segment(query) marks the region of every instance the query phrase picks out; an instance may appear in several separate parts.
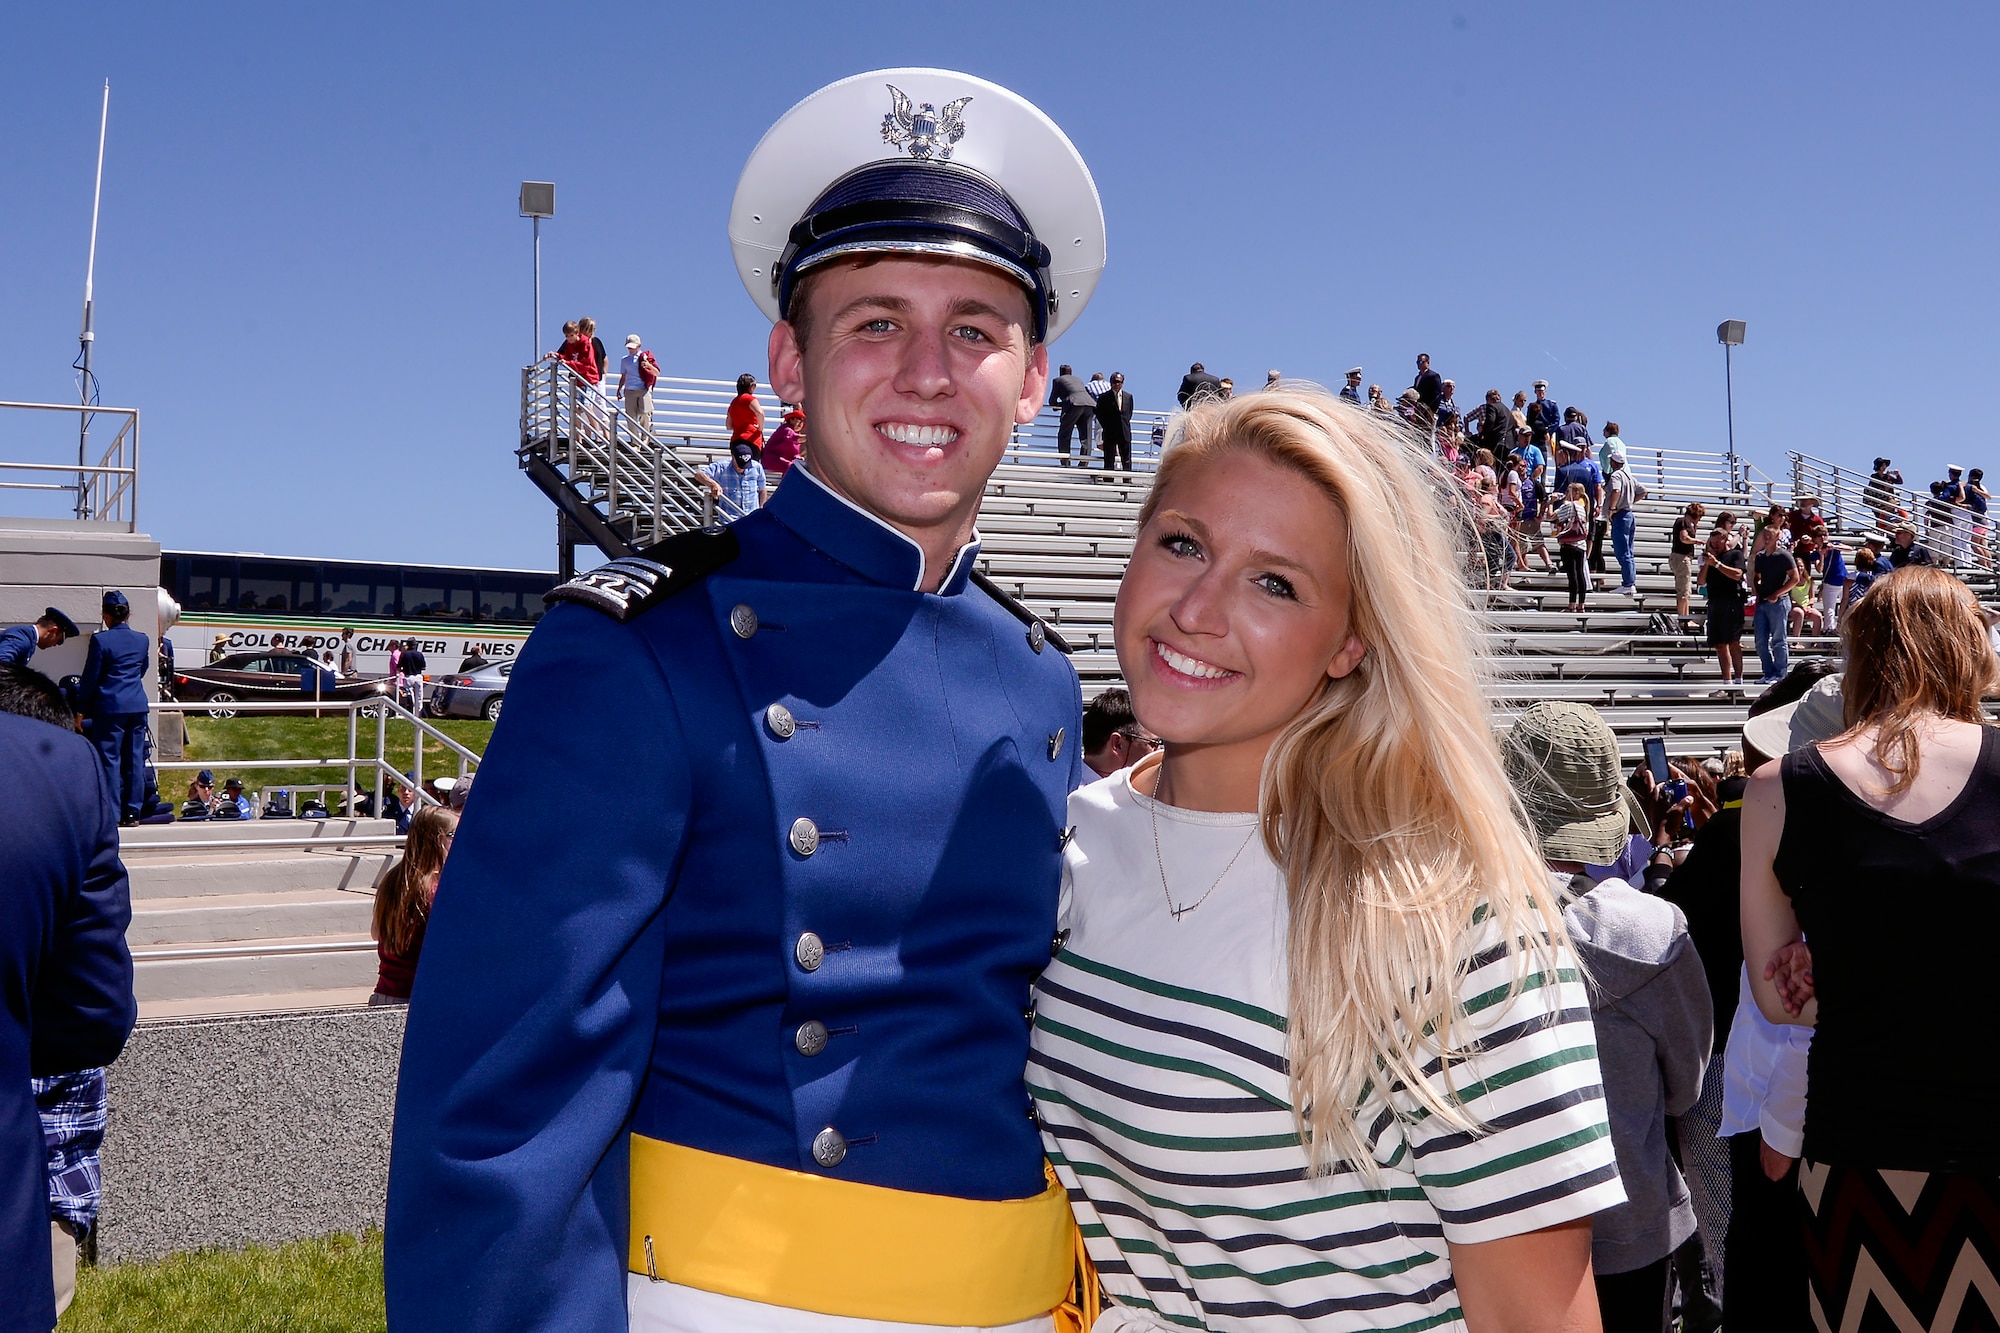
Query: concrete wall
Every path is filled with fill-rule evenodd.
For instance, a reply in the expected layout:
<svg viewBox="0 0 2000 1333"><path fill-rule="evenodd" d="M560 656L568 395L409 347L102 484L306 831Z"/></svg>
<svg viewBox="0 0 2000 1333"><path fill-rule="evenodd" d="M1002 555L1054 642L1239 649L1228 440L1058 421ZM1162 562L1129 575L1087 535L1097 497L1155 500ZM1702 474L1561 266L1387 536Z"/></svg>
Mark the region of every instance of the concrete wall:
<svg viewBox="0 0 2000 1333"><path fill-rule="evenodd" d="M104 1188L97 1249L102 1263L144 1260L199 1247L270 1243L382 1225L395 1091L405 1012L401 1006L157 1022L139 1027L109 1074L110 1118L102 1156Z"/></svg>
<svg viewBox="0 0 2000 1333"><path fill-rule="evenodd" d="M66 644L36 653L30 665L55 679L82 671L89 635L102 625L102 595L112 587L124 591L133 608L130 623L157 644L160 632L158 594L160 545L149 537L102 524L0 517L0 626L34 621L51 605L69 615L84 633ZM149 672L147 686L149 697L157 697L157 683Z"/></svg>

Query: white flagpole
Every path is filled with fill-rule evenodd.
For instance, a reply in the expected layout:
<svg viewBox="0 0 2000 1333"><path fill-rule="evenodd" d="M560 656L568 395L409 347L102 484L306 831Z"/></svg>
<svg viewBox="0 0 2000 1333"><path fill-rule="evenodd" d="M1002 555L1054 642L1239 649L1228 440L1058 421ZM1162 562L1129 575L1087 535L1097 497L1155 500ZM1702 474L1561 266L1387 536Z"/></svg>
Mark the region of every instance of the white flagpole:
<svg viewBox="0 0 2000 1333"><path fill-rule="evenodd" d="M94 339L93 316L94 270L108 113L109 83L107 78L104 85L100 125L100 136L80 337L81 353L80 406L90 407L93 381L91 366ZM91 518L88 501L88 477L80 470L87 466L87 448L90 414L86 412L80 415L79 450L79 476L76 515L79 519Z"/></svg>

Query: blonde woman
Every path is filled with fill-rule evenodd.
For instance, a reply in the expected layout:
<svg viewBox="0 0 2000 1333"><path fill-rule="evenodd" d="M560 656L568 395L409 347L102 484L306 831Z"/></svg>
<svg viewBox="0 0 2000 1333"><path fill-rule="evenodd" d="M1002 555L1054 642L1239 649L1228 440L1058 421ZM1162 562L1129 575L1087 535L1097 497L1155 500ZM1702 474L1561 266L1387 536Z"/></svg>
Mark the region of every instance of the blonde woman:
<svg viewBox="0 0 2000 1333"><path fill-rule="evenodd" d="M1190 412L1158 473L1114 615L1114 640L1136 711L1166 750L1073 795L1058 949L1038 989L1029 1080L1044 1138L1111 1301L1098 1333L1190 1327L1337 1330L1367 1328L1596 1329L1588 1217L1621 1201L1587 1000L1543 866L1500 765L1476 666L1477 620L1466 595L1437 573L1460 562L1449 485L1389 429L1319 393L1281 390Z"/></svg>

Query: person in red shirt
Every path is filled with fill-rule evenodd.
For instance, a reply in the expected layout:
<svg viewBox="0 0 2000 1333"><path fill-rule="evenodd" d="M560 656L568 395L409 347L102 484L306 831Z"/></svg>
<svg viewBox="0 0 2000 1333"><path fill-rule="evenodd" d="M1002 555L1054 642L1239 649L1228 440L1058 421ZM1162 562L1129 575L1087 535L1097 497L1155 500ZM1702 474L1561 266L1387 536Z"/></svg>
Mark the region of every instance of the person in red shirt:
<svg viewBox="0 0 2000 1333"><path fill-rule="evenodd" d="M804 413L794 406L784 414L780 426L772 431L764 446L761 461L771 484L775 486L784 474L801 455L803 446Z"/></svg>
<svg viewBox="0 0 2000 1333"><path fill-rule="evenodd" d="M458 813L436 805L421 808L410 822L404 856L391 865L377 888L370 934L378 945L378 984L369 1001L370 1006L408 1002L438 880L455 834Z"/></svg>
<svg viewBox="0 0 2000 1333"><path fill-rule="evenodd" d="M579 325L574 321L563 324L564 342L558 351L549 355L549 359L560 359L580 377L594 385L600 381L602 372L597 363L590 341L582 335Z"/></svg>
<svg viewBox="0 0 2000 1333"><path fill-rule="evenodd" d="M746 373L739 376L736 382L736 393L727 410L727 422L732 445L740 441L748 443L761 454L764 442L764 417L762 408L755 396L757 381L753 374Z"/></svg>

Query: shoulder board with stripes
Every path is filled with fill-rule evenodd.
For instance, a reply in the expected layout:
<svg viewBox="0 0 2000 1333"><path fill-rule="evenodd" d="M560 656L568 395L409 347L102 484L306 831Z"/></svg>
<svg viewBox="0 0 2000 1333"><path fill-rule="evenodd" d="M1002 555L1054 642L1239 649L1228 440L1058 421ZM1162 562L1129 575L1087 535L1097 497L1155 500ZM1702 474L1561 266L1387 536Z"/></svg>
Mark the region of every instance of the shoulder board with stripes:
<svg viewBox="0 0 2000 1333"><path fill-rule="evenodd" d="M567 581L544 595L545 604L568 602L585 606L625 623L735 560L739 550L736 534L723 527L680 533L637 554L618 558Z"/></svg>
<svg viewBox="0 0 2000 1333"><path fill-rule="evenodd" d="M1074 650L1062 635L1021 602L984 574L974 571L971 575L971 582L1027 626L1027 640L1037 655L1046 643L1067 656Z"/></svg>

